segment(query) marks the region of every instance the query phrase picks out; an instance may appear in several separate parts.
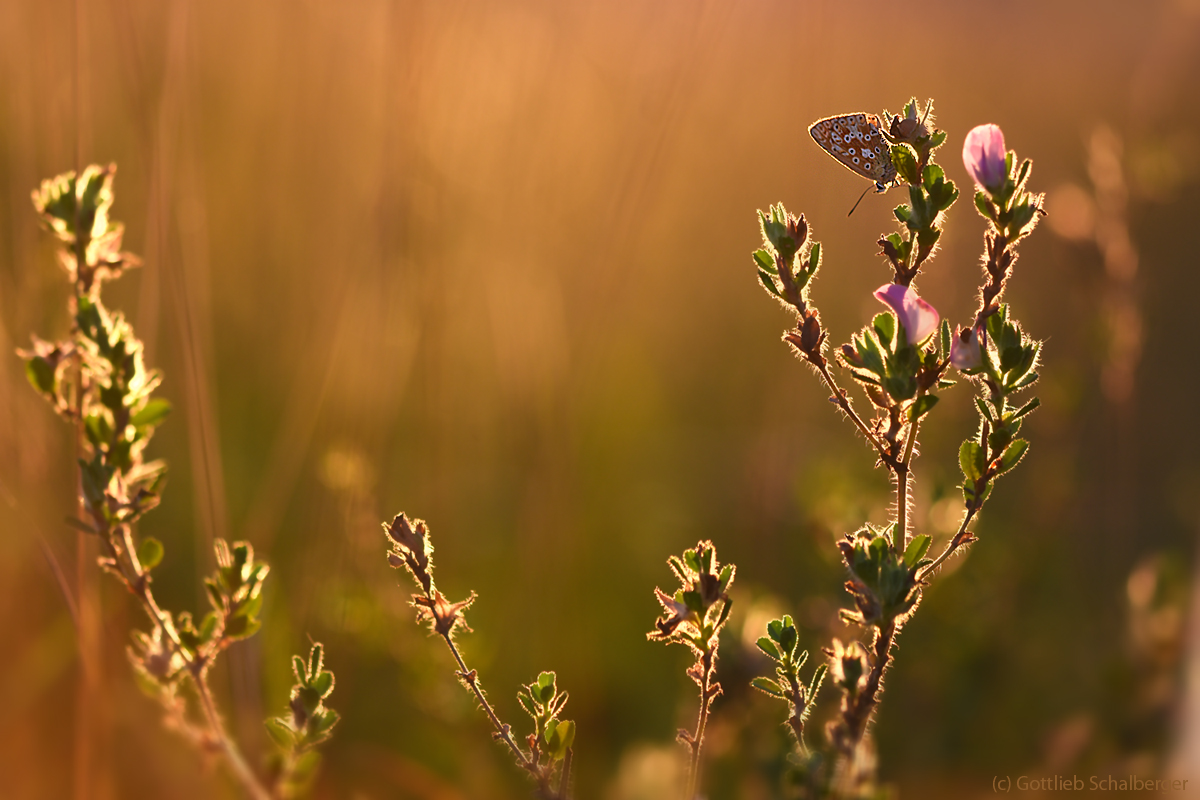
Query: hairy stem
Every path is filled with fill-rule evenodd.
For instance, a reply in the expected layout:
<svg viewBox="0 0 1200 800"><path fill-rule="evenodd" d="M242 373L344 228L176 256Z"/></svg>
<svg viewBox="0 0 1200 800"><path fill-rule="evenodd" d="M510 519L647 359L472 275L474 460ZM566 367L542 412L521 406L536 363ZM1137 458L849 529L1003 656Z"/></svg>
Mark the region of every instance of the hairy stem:
<svg viewBox="0 0 1200 800"><path fill-rule="evenodd" d="M816 365L819 372L833 394L834 401L843 412L847 415L878 453L881 460L886 464L893 465L894 459L880 440L853 408L844 390L840 388L829 371L827 363Z"/></svg>
<svg viewBox="0 0 1200 800"><path fill-rule="evenodd" d="M844 735L838 745L844 758L852 758L867 729L872 713L877 705L882 676L891 659L891 648L900 629L894 620L877 630L873 646L874 662L863 690L856 695L843 714Z"/></svg>
<svg viewBox="0 0 1200 800"><path fill-rule="evenodd" d="M918 583L930 575L948 559L967 539L967 527L979 509L973 508L968 508L957 532L940 555L930 564L924 568L917 578Z"/></svg>
<svg viewBox="0 0 1200 800"><path fill-rule="evenodd" d="M712 696L712 677L714 670L715 642L704 650L698 662L702 668L700 703L696 728L689 743L692 751L685 800L694 800L698 788L701 752Z"/></svg>
<svg viewBox="0 0 1200 800"><path fill-rule="evenodd" d="M457 647L449 633L442 633L442 637L459 666L458 676L468 685L475 695L479 703L489 718L496 732L496 736L508 746L522 767L536 773L537 765L519 746L512 737L510 726L502 722L482 691L478 684L477 672L467 667Z"/></svg>
<svg viewBox="0 0 1200 800"><path fill-rule="evenodd" d="M897 510L896 531L893 537L897 553L903 554L908 543L908 508L910 476L911 472L910 468L918 433L919 421L915 421L910 424L902 458L894 466L897 488Z"/></svg>

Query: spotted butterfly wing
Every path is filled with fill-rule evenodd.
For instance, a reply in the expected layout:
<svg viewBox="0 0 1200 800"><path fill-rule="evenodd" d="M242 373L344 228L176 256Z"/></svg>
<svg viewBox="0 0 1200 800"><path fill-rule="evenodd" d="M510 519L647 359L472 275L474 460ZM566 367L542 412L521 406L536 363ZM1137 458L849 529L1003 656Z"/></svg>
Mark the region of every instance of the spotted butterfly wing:
<svg viewBox="0 0 1200 800"><path fill-rule="evenodd" d="M883 192L897 182L897 171L891 160L888 142L882 136L880 118L873 114L855 113L830 117L819 120L810 126L809 132L818 145L844 166L863 177L875 182L877 191Z"/></svg>

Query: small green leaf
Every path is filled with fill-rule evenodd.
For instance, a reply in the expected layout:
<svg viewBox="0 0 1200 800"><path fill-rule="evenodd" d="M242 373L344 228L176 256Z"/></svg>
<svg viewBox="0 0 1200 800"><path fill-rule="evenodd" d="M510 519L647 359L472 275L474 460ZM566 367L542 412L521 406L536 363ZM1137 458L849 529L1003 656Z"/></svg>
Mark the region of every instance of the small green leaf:
<svg viewBox="0 0 1200 800"><path fill-rule="evenodd" d="M40 356L34 356L26 361L26 377L35 390L46 395L53 395L56 389L56 372L47 359Z"/></svg>
<svg viewBox="0 0 1200 800"><path fill-rule="evenodd" d="M168 400L155 398L148 401L143 408L131 416L130 423L139 428L159 425L168 415L171 411L172 407Z"/></svg>
<svg viewBox="0 0 1200 800"><path fill-rule="evenodd" d="M556 675L552 672L543 672L539 674L537 681L537 698L543 705L547 704L553 699L556 692Z"/></svg>
<svg viewBox="0 0 1200 800"><path fill-rule="evenodd" d="M526 691L522 691L517 694L519 702L528 715L535 719L539 716L534 707L534 700L528 695Z"/></svg>
<svg viewBox="0 0 1200 800"><path fill-rule="evenodd" d="M1008 471L1017 464L1028 450L1029 444L1027 440L1021 439L1016 439L1006 448L1001 458L998 470L1001 474Z"/></svg>
<svg viewBox="0 0 1200 800"><path fill-rule="evenodd" d="M775 681L769 678L763 677L756 677L750 683L751 686L771 696L782 699L786 699L786 696L781 686Z"/></svg>
<svg viewBox="0 0 1200 800"><path fill-rule="evenodd" d="M276 717L265 720L265 726L271 739L280 747L289 750L295 745L296 734L285 720L281 718Z"/></svg>
<svg viewBox="0 0 1200 800"><path fill-rule="evenodd" d="M732 579L736 567L732 564L726 564L721 570L719 577L719 588L722 593L726 591Z"/></svg>
<svg viewBox="0 0 1200 800"><path fill-rule="evenodd" d="M798 633L796 628L792 625L786 625L782 628L779 640L780 648L785 655L789 657L793 655L798 642Z"/></svg>
<svg viewBox="0 0 1200 800"><path fill-rule="evenodd" d="M782 656L779 650L771 639L767 637L762 637L757 640L757 647L769 657L777 661L781 660Z"/></svg>
<svg viewBox="0 0 1200 800"><path fill-rule="evenodd" d="M340 716L337 711L330 709L324 709L323 713L314 715L312 722L312 726L315 733L322 734L330 730L340 720Z"/></svg>
<svg viewBox="0 0 1200 800"><path fill-rule="evenodd" d="M319 643L314 643L310 651L307 674L308 681L311 683L322 673L323 667L323 645Z"/></svg>
<svg viewBox="0 0 1200 800"><path fill-rule="evenodd" d="M777 270L774 259L771 253L764 249L759 249L752 254L752 258L760 271L764 271L772 275L777 274Z"/></svg>
<svg viewBox="0 0 1200 800"><path fill-rule="evenodd" d="M808 684L807 699L807 706L811 707L815 702L827 672L827 665L823 663L817 667L812 678Z"/></svg>
<svg viewBox="0 0 1200 800"><path fill-rule="evenodd" d="M966 478L971 481L978 480L981 476L982 472L977 465L978 458L980 453L980 445L973 441L968 440L963 442L960 448L959 456L960 466Z"/></svg>
<svg viewBox="0 0 1200 800"><path fill-rule="evenodd" d="M153 537L144 537L138 546L137 551L138 560L145 570L150 570L157 566L161 561L164 555L164 548L161 542Z"/></svg>
<svg viewBox="0 0 1200 800"><path fill-rule="evenodd" d="M926 534L922 534L913 537L905 551L904 558L904 562L910 569L914 567L919 560L923 557L929 549L932 541L932 537Z"/></svg>
<svg viewBox="0 0 1200 800"><path fill-rule="evenodd" d="M335 678L333 673L329 671L323 671L313 679L310 684L315 691L323 698L327 698L335 686Z"/></svg>
<svg viewBox="0 0 1200 800"><path fill-rule="evenodd" d="M808 270L810 274L816 272L820 264L820 260L821 246L819 242L814 242L809 253L809 266Z"/></svg>
<svg viewBox="0 0 1200 800"><path fill-rule="evenodd" d="M1036 396L1014 413L1013 420L1018 419L1030 413L1040 406L1040 401Z"/></svg>
<svg viewBox="0 0 1200 800"><path fill-rule="evenodd" d="M923 395L917 399L909 409L909 420L914 421L918 420L923 416L929 412L937 403L940 399L935 395Z"/></svg>
<svg viewBox="0 0 1200 800"><path fill-rule="evenodd" d="M573 743L575 735L575 723L569 719L558 722L548 743L551 754L555 760L560 760L565 757L567 751Z"/></svg>
<svg viewBox="0 0 1200 800"><path fill-rule="evenodd" d="M758 275L760 282L767 291L777 297L782 297L781 293L771 277L765 272L759 269Z"/></svg>
<svg viewBox="0 0 1200 800"><path fill-rule="evenodd" d="M896 321L894 316L888 312L881 312L874 317L872 325L874 330L885 347L889 349L894 338L896 330Z"/></svg>
<svg viewBox="0 0 1200 800"><path fill-rule="evenodd" d="M900 176L909 184L916 184L920 178L916 153L912 147L905 143L899 143L891 146L890 153L892 162Z"/></svg>

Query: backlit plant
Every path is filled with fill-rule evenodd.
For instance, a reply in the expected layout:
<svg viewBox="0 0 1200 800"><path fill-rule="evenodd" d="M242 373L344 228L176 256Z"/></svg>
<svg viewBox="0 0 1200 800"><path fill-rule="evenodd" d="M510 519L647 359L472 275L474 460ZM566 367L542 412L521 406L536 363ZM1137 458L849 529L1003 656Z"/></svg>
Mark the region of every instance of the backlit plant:
<svg viewBox="0 0 1200 800"><path fill-rule="evenodd" d="M811 297L812 283L824 259L804 216L792 216L779 204L758 215L765 245L752 254L759 279L768 292L797 315L797 325L782 337L802 360L812 367L831 394L830 399L871 447L878 465L889 471L896 491L892 518L881 524L867 523L838 542L852 607L841 611L843 619L864 632L863 641L834 641L824 651L828 659L805 684L799 672L806 654L795 656L799 634L790 616L771 622L758 647L777 664L775 677L754 679L753 686L788 704L788 723L796 739L796 777L804 797L881 797L885 791L877 783L867 736L899 631L919 606L923 590L948 558L977 539L970 527L990 495L996 480L1015 466L1029 449L1019 434L1025 416L1037 407L1038 399L1020 400L1019 395L1036 381L1041 343L1029 337L1001 297L1016 257L1015 247L1039 222L1041 197L1026 189L1032 166L1006 150L1001 130L991 124L970 131L963 147L964 164L976 183L975 206L988 223L978 309L970 322L954 330L911 286L934 253L958 190L933 157L947 137L913 101L883 129L869 133L885 141L895 181L908 189L908 201L893 211L902 228L879 238L881 253L894 275L874 296L887 307L834 353L839 367L859 386L872 408L869 415L860 414L834 374L827 351L828 332ZM929 558L932 536L913 530L910 493L918 436L945 391L953 387L952 366L975 390L980 426L959 447L964 505L960 525L935 558ZM827 667L842 702L820 741L806 740L804 724ZM848 158L838 146L822 144L836 159ZM861 131L850 131L845 141L861 142ZM863 123L854 115L835 119Z"/></svg>
<svg viewBox="0 0 1200 800"><path fill-rule="evenodd" d="M270 567L256 558L250 543L214 541L216 570L205 582L210 609L202 615L163 609L153 591L153 570L162 562L166 548L157 538L137 536L136 523L159 502L166 472L165 462L145 460L145 451L155 431L171 411L168 401L152 396L163 378L144 364L143 345L122 313L108 309L102 300L102 286L140 262L122 249L123 225L110 219L115 168L91 165L78 176L72 171L43 182L32 198L42 222L58 241L57 256L73 288L67 304L72 327L66 340L51 343L34 336L30 350L19 350L30 384L77 433L79 516L67 517L70 525L99 542L99 566L118 580L135 598L150 619L149 631L135 631L128 654L140 687L163 706L167 724L204 753L219 753L247 795L255 798L292 797L307 784L317 764L313 747L327 737L338 716L322 704L333 687L333 674L322 669L322 647L317 644L303 673L297 665L291 717L268 721L268 731L282 749L273 760L270 779L264 779L247 763L225 726L207 679L215 660L235 642L251 637L261 628L262 588ZM188 695L195 696L196 711L189 708Z"/></svg>

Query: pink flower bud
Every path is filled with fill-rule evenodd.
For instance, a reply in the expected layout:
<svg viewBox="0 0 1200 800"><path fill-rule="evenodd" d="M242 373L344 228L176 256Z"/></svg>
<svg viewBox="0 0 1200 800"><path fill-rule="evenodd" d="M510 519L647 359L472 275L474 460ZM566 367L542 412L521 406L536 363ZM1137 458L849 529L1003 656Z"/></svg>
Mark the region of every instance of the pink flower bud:
<svg viewBox="0 0 1200 800"><path fill-rule="evenodd" d="M963 151L964 165L979 187L993 191L1002 187L1007 176L1006 151L1003 133L994 123L975 127L969 132L964 142Z"/></svg>
<svg viewBox="0 0 1200 800"><path fill-rule="evenodd" d="M960 328L952 340L950 359L953 366L962 372L980 367L982 361L978 328Z"/></svg>
<svg viewBox="0 0 1200 800"><path fill-rule="evenodd" d="M890 307L904 328L908 339L908 343L916 345L927 339L937 328L939 321L939 314L931 305L922 299L911 288L892 283L879 288L874 294L876 298Z"/></svg>

